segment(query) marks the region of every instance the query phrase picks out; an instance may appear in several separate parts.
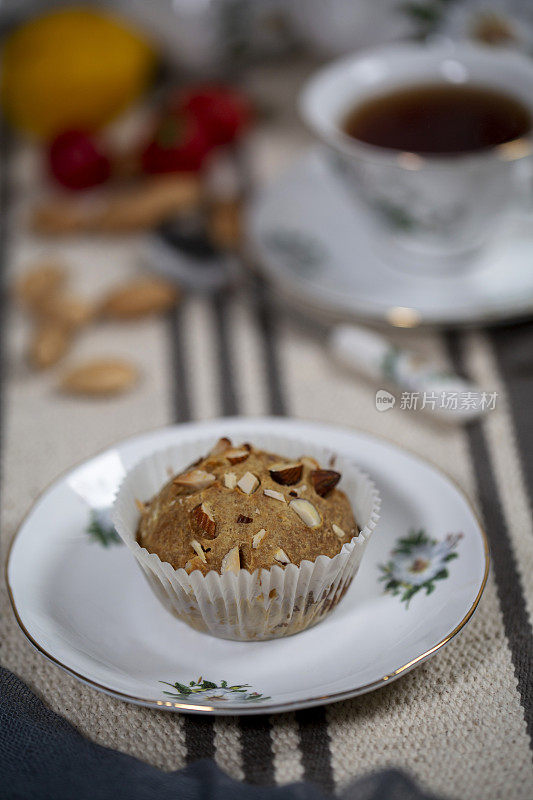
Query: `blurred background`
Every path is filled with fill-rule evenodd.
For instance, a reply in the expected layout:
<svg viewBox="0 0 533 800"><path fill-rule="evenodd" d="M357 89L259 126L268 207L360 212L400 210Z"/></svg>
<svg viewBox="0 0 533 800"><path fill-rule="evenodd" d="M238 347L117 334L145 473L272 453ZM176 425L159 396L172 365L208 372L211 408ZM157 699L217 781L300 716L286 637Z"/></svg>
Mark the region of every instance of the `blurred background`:
<svg viewBox="0 0 533 800"><path fill-rule="evenodd" d="M283 173L313 140L297 115L298 90L319 65L344 54L395 41L473 40L493 48L533 54L533 10L530 3L510 0L300 0L168 0L83 3L0 0L0 26L2 37L1 83L4 239L10 214L8 281L15 294L14 359L20 370L50 375L48 383L78 397L110 395L131 389L146 372L146 364L121 356L121 340L129 356L140 348L132 321L169 313L187 297L218 297L252 280L256 301L268 291L259 278L261 260L246 254L247 209L261 187ZM319 244L279 230L269 245L303 279L321 257ZM417 309L404 308L400 298L380 319L397 327L414 327L420 322ZM298 307L298 277L288 300L278 291L274 305L295 307L314 323L321 314L310 306ZM109 321L127 321L127 327L109 326ZM227 401L223 411L238 409Z"/></svg>
<svg viewBox="0 0 533 800"><path fill-rule="evenodd" d="M11 360L22 387L36 387L51 398L56 390L86 403L87 398L126 394L144 381L174 395L156 421L192 416L185 390L187 365L171 365L156 340L162 333L144 318L172 321L171 350L183 336L188 343L204 327L206 299L215 312L216 338L202 341L220 385L206 394L223 396L218 404L201 395L199 416L246 411L246 401L238 402L224 363L230 360L226 345L231 337L253 339L255 332L228 333L228 317L250 316L262 339L266 363L260 381L268 383L276 331L272 311L284 308L299 331L278 331L279 336L322 341L332 318L366 319L398 329L416 328L421 322L452 324L469 320L469 304L455 318L449 307L469 299L469 283L447 284L448 310L437 308L442 289L432 287L429 318L401 297L404 288L417 288L418 278L403 275L396 300L392 281L386 308L364 315L366 299L353 290L351 313L300 299L299 287L315 281L315 295L322 294L316 272L333 275L322 243L291 228L269 231L268 253L292 282L288 289L279 278L273 292L268 289L275 268L266 271L255 247L253 218L269 211L249 212L264 187L279 179L314 141L298 114L298 92L317 68L335 58L392 42L473 41L495 51L516 51L528 59L533 53L533 7L518 0L294 0L162 0L74 4L0 0L3 203L3 231L12 324L9 335ZM510 302L496 316L524 315L524 293L519 286ZM488 319L477 289L472 289L475 322ZM257 372L257 358L251 345L244 357ZM400 227L405 224L401 209L388 210ZM282 408L280 395L266 405L276 411ZM189 382L203 381L189 365ZM135 414L139 428L151 422ZM353 269L364 273L364 264L355 260ZM414 344L424 352L424 336Z"/></svg>

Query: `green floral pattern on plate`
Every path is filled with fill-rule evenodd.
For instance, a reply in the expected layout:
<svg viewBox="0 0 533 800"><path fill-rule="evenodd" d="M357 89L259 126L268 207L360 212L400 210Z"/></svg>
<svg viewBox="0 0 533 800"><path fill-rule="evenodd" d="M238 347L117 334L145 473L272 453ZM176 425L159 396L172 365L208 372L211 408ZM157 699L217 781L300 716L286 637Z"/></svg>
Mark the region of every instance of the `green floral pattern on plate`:
<svg viewBox="0 0 533 800"><path fill-rule="evenodd" d="M105 547L122 543L122 541L108 517L108 509L98 510L92 509L90 513L90 521L85 531L93 541Z"/></svg>
<svg viewBox="0 0 533 800"><path fill-rule="evenodd" d="M396 547L391 551L391 559L385 564L379 566L382 573L379 580L385 583L384 591L400 597L400 601L405 603L407 609L413 596L425 589L426 596L430 594L436 589L435 582L449 577L448 563L459 556L455 550L463 534L448 534L442 542L431 538L422 530L411 530L406 537L398 539Z"/></svg>
<svg viewBox="0 0 533 800"><path fill-rule="evenodd" d="M262 237L264 245L277 257L285 262L291 270L304 277L308 277L317 273L319 269L324 267L327 260L327 255L320 241L312 238L307 234L301 231L290 229L277 229L266 232Z"/></svg>
<svg viewBox="0 0 533 800"><path fill-rule="evenodd" d="M187 701L195 700L240 702L253 703L272 699L255 691L249 692L252 686L247 684L230 684L222 679L219 684L199 677L197 681L192 680L187 685L179 682L171 683L163 681L160 682L177 690L173 692L164 690L163 694L175 699Z"/></svg>

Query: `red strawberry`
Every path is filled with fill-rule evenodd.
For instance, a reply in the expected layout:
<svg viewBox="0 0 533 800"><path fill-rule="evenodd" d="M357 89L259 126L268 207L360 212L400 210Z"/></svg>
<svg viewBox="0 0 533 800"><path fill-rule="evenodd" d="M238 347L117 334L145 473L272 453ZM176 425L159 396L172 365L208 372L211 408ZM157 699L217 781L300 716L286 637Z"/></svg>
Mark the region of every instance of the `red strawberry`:
<svg viewBox="0 0 533 800"><path fill-rule="evenodd" d="M92 187L102 183L109 178L111 171L110 161L106 155L102 153L91 136L82 131L71 130L60 134L51 142L48 153L48 160L51 173L62 186L74 190L80 190Z"/></svg>
<svg viewBox="0 0 533 800"><path fill-rule="evenodd" d="M211 144L202 127L194 116L186 112L170 111L159 122L152 140L147 144L142 153L141 158L143 170L148 173L162 173L200 170L207 155L211 148Z"/></svg>
<svg viewBox="0 0 533 800"><path fill-rule="evenodd" d="M232 88L218 85L204 85L190 88L181 98L180 107L190 112L203 127L211 142L216 145L227 144L234 140L246 130L250 123L251 117L251 111L249 102L243 94Z"/></svg>

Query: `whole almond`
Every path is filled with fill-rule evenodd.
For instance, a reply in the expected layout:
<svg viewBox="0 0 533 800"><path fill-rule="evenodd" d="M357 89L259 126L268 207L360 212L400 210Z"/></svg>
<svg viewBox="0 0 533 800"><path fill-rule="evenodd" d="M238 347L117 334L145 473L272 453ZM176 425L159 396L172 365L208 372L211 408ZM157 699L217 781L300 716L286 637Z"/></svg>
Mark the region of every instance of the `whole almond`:
<svg viewBox="0 0 533 800"><path fill-rule="evenodd" d="M39 369L45 369L57 363L66 353L71 343L71 336L68 328L60 322L52 320L46 320L39 323L34 332L33 337L30 343L29 354L29 360L31 365Z"/></svg>
<svg viewBox="0 0 533 800"><path fill-rule="evenodd" d="M82 298L69 293L60 292L44 299L37 312L44 316L55 320L63 324L73 330L78 329L90 322L94 314L94 307L90 302Z"/></svg>
<svg viewBox="0 0 533 800"><path fill-rule="evenodd" d="M119 394L131 388L138 379L138 369L129 363L118 359L99 359L86 362L64 374L60 387L63 392L77 395L102 396Z"/></svg>
<svg viewBox="0 0 533 800"><path fill-rule="evenodd" d="M177 288L168 282L155 277L140 277L114 290L105 298L101 308L102 314L107 317L117 319L135 319L146 315L164 312L173 307L177 302L179 295Z"/></svg>
<svg viewBox="0 0 533 800"><path fill-rule="evenodd" d="M70 198L51 198L35 207L31 219L31 226L36 232L46 235L57 235L88 231L102 231L113 234L119 234L130 231L144 230L158 225L170 216L186 211L199 205L203 191L201 183L196 176L182 173L140 180L96 202L77 201Z"/></svg>
<svg viewBox="0 0 533 800"><path fill-rule="evenodd" d="M169 217L196 207L200 203L202 191L201 182L194 176L181 173L147 179L113 195L105 208L99 213L94 221L94 227L111 233L148 229L158 225Z"/></svg>
<svg viewBox="0 0 533 800"><path fill-rule="evenodd" d="M228 199L230 200L220 200L213 202L211 207L208 227L211 240L214 245L223 249L232 249L238 247L242 238L242 206L239 200Z"/></svg>
<svg viewBox="0 0 533 800"><path fill-rule="evenodd" d="M48 298L57 293L64 284L66 279L66 269L61 265L54 262L45 262L23 275L16 286L16 294L19 299L25 306L31 310L37 310L40 305Z"/></svg>
<svg viewBox="0 0 533 800"><path fill-rule="evenodd" d="M81 204L73 202L70 198L50 198L33 209L30 219L30 226L32 230L41 235L65 235L90 230L93 226L94 213L85 209Z"/></svg>

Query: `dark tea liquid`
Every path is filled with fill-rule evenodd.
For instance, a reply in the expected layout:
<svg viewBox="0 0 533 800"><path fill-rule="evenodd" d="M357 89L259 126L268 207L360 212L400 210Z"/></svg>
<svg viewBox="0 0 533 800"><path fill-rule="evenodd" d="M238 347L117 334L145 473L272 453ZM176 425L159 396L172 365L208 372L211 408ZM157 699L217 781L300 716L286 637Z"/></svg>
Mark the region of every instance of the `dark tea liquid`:
<svg viewBox="0 0 533 800"><path fill-rule="evenodd" d="M401 88L369 99L354 108L345 118L343 126L346 133L356 139L375 146L417 153L438 155L467 153L492 147L526 135L531 130L531 117L527 108L512 96L494 89L472 85L426 84Z"/></svg>

